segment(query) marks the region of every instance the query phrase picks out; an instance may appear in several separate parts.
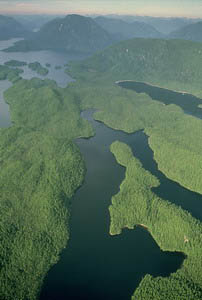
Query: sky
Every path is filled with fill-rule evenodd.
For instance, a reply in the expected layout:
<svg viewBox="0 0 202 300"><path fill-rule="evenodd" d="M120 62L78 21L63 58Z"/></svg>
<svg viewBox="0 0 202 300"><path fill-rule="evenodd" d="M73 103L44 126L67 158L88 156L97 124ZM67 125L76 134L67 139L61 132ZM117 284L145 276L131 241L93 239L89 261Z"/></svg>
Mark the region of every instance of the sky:
<svg viewBox="0 0 202 300"><path fill-rule="evenodd" d="M140 15L148 16L177 17L185 17L202 18L202 0L23 0L0 0L0 14L41 14L39 13L48 14L68 14L72 13L85 14L117 14Z"/></svg>

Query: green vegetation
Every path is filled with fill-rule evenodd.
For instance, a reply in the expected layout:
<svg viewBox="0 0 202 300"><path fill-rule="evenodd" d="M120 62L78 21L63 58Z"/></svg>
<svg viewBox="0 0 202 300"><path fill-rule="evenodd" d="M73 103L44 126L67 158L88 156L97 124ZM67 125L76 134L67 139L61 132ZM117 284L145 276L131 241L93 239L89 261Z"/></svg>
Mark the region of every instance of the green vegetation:
<svg viewBox="0 0 202 300"><path fill-rule="evenodd" d="M185 253L187 256L181 268L175 273L166 278L159 277L153 278L149 275L145 276L135 293L133 299L176 299L197 299L201 299L202 295L202 275L201 271L202 267L201 254L202 243L201 239L202 231L202 224L194 219L191 215L180 208L158 197L152 192L151 188L160 185L157 179L147 171L143 169L141 164L133 155L131 150L127 145L117 141L111 145L111 152L115 155L117 162L126 168L126 176L120 187L120 192L116 195L112 197L112 204L109 209L111 218L110 234L120 234L123 227L127 227L133 229L137 224L141 224L148 229L163 251L179 251Z"/></svg>
<svg viewBox="0 0 202 300"><path fill-rule="evenodd" d="M147 82L161 87L179 91L185 91L197 96L202 97L201 83L200 79L202 76L202 44L190 41L176 40L150 39L142 39L138 38L121 42L118 44L110 47L101 52L96 54L83 62L71 63L72 68L69 71L75 79L76 78L88 81L95 81L99 79L99 81L111 82L111 84L118 80L131 80Z"/></svg>
<svg viewBox="0 0 202 300"><path fill-rule="evenodd" d="M187 41L175 41L153 40L134 39L129 41L121 42L118 46L113 46L94 56L82 62L76 63L72 63L69 67L70 72L78 81L75 86L82 100L82 108L94 107L100 110L96 114L96 118L113 128L123 130L130 133L142 129L144 129L149 138L149 143L154 153L155 160L157 161L159 169L172 179L189 189L202 193L201 183L202 173L202 167L200 162L202 161L202 146L201 133L202 121L186 114L176 105L165 105L152 99L144 94L138 94L133 91L123 90L114 84L115 80L126 79L149 81L154 84L170 88L175 86L176 91L183 89L189 92L193 92L197 95L202 94L201 85L199 82L202 75L202 67L200 55L201 44ZM184 67L187 71L182 75ZM129 48L129 52L124 51Z"/></svg>
<svg viewBox="0 0 202 300"><path fill-rule="evenodd" d="M1 209L3 217L0 223L1 252L0 263L2 265L0 297L9 300L14 298L21 299L34 299L45 275L51 265L57 261L60 252L67 242L67 226L69 215L69 200L84 178L84 164L76 146L71 142L78 137L90 137L93 132L88 122L80 118L80 110L94 108L99 110L95 115L97 119L102 121L110 127L132 133L142 128L149 137L149 142L160 169L169 177L190 189L201 193L202 161L201 120L185 114L177 105L164 105L146 95L123 89L116 85L114 81L126 79L149 82L163 87L190 92L198 96L202 95L200 78L202 74L201 44L184 41L172 41L135 39L123 42L95 55L83 62L73 63L69 66L73 78L77 79L77 83L72 83L65 89L59 89L53 81L34 79L29 81L21 80L18 73L14 78L14 71L5 66L0 67L0 78L5 79L11 77L18 81L5 94L6 101L10 104L11 115L14 126L8 129L0 130L1 169L0 174L2 204ZM126 167L126 178L121 187L120 193L113 197L110 213L112 221L110 231L113 235L120 233L123 227L133 228L137 224L144 224L163 250L184 252L187 256L181 269L167 278L146 276L135 293L134 299L163 299L162 297L170 299L201 299L202 295L201 237L202 231L201 224L180 208L161 199L151 192L151 188L159 184L158 180L148 172L144 170L126 145L115 143L111 149L116 156L118 162Z"/></svg>
<svg viewBox="0 0 202 300"><path fill-rule="evenodd" d="M27 63L23 61L14 60L10 60L6 62L5 61L5 65L11 67L19 67L27 65Z"/></svg>
<svg viewBox="0 0 202 300"><path fill-rule="evenodd" d="M3 65L0 65L0 80L4 80L8 79L10 81L14 83L15 82L22 78L19 76L22 72L23 74L23 70L16 68L12 69L7 66Z"/></svg>
<svg viewBox="0 0 202 300"><path fill-rule="evenodd" d="M138 94L133 91L123 89L116 85L115 81L127 79L148 82L155 85L176 90L183 90L198 96L202 96L200 79L202 75L202 44L185 41L176 41L134 39L129 41L122 42L105 50L82 62L72 63L68 66L68 71L78 82L70 84L69 89L75 92L81 100L81 109L94 108L98 110L95 115L96 119L101 121L110 127L130 133L142 129L149 137L149 143L154 153L154 157L158 164L159 169L169 177L189 189L202 193L201 183L202 173L202 143L201 136L202 120L186 114L175 104L165 105L160 102L153 100L145 94ZM113 198L110 212L112 221L110 231L113 235L120 233L122 228L127 226L132 229L137 224L145 224L162 250L177 251L183 252L188 256L181 269L167 278L153 278L148 275L142 281L134 296L134 300L145 299L194 299L202 299L202 288L201 241L202 225L180 208L161 199L151 192L151 188L159 185L158 180L142 168L141 164L134 158L128 148L120 144L116 144L112 150L116 155L118 162L127 167L126 179L121 186L121 192Z"/></svg>
<svg viewBox="0 0 202 300"><path fill-rule="evenodd" d="M73 194L83 181L85 172L84 163L78 149L72 142L75 138L83 136L88 138L93 132L88 122L80 118L80 112L79 103L72 92L58 88L54 82L49 80L41 80L36 78L29 81L21 79L5 92L5 98L10 107L11 115L14 125L10 128L0 130L0 154L1 162L0 179L1 199L0 203L1 213L0 229L1 249L0 263L1 267L0 274L0 299L11 300L35 299L40 289L44 277L52 265L56 263L62 249L66 246L69 235L68 224L70 212L70 200Z"/></svg>
<svg viewBox="0 0 202 300"><path fill-rule="evenodd" d="M114 86L108 84L98 86L95 82L94 85L77 83L76 85L72 84L72 89L76 88L80 98L82 99L81 104L82 110L93 107L99 110L95 115L96 119L102 121L110 127L130 133L143 129L149 137L149 143L154 153L154 157L158 164L159 169L166 174L166 176L179 183L183 186L191 190L202 193L202 187L201 183L202 173L202 167L200 162L202 161L202 140L201 135L202 121L190 115L185 115L183 111L175 105L164 105L161 103L153 100L148 96L144 94L140 94Z"/></svg>
<svg viewBox="0 0 202 300"><path fill-rule="evenodd" d="M31 70L35 71L40 75L45 76L49 73L48 69L47 69L43 67L42 66L39 62L32 62L34 63L29 63L28 66Z"/></svg>

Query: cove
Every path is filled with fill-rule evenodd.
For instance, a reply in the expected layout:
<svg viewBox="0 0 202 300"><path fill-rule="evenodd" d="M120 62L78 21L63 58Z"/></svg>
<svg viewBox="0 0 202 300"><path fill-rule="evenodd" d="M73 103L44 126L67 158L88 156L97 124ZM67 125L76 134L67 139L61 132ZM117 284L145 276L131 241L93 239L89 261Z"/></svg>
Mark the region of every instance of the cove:
<svg viewBox="0 0 202 300"><path fill-rule="evenodd" d="M48 50L46 51L41 51L19 52L8 52L2 51L5 49L14 45L14 43L21 39L13 39L6 41L0 41L0 64L4 64L6 62L10 60L24 61L28 64L32 62L40 62L42 66L45 66L48 62L51 66L48 68L49 72L46 76L42 76L33 71L27 66L20 67L24 72L20 76L24 79L30 79L34 77L45 79L50 79L56 81L57 85L62 88L66 87L67 83L74 81L68 74L64 72L65 67L64 66L64 62L68 63L70 61L74 61L74 60L78 61L84 59L87 55L70 54L61 52L56 52ZM56 66L61 66L61 69L56 69Z"/></svg>
<svg viewBox="0 0 202 300"><path fill-rule="evenodd" d="M145 93L150 96L153 100L157 100L167 105L171 104L175 104L182 108L184 111L186 113L194 115L195 117L202 118L202 109L198 107L198 105L202 105L202 99L196 97L190 94L186 93L173 91L168 89L158 87L147 83L127 80L125 81L117 81L116 83L121 87L126 89L133 90L138 93Z"/></svg>
<svg viewBox="0 0 202 300"><path fill-rule="evenodd" d="M149 232L142 227L138 227L134 230L124 229L120 235L114 236L109 235L110 218L108 208L111 203L111 196L119 192L119 187L125 176L125 169L118 164L109 149L109 147L113 141L118 140L126 143L131 146L136 154L140 150L145 153L145 158L149 159L145 150L142 141L147 139L143 132L139 132L132 134L127 134L121 131L116 131L93 119L92 116L93 111L86 111L81 115L91 122L96 132L95 137L88 139L78 139L76 142L84 158L87 170L84 184L76 193L72 200L72 207L70 228L71 232L70 240L67 247L63 252L58 263L50 270L45 279L40 298L41 300L86 299L84 300L97 299L129 299L145 274L150 274L154 276L167 276L171 273L176 271L182 264L185 257L182 253L172 252L163 252L151 236Z"/></svg>

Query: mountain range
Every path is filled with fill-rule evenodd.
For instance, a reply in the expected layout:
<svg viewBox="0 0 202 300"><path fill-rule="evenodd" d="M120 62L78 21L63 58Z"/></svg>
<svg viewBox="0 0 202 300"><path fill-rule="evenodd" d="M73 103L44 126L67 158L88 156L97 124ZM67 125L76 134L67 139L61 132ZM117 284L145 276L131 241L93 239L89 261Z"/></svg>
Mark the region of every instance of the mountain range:
<svg viewBox="0 0 202 300"><path fill-rule="evenodd" d="M49 22L42 26L40 30L31 36L31 38L26 40L17 42L14 46L6 51L21 51L44 50L62 50L70 52L85 53L92 53L96 51L104 48L109 45L113 43L113 39L109 33L107 32L100 26L91 18L73 14L74 15L68 15L63 18L57 18Z"/></svg>
<svg viewBox="0 0 202 300"><path fill-rule="evenodd" d="M128 39L136 37L151 38L162 38L163 34L158 31L152 26L145 23L136 21L131 23L126 22L120 19L113 18L109 18L100 16L94 19L97 23L107 31L115 36L121 40L122 39Z"/></svg>
<svg viewBox="0 0 202 300"><path fill-rule="evenodd" d="M169 36L169 38L181 39L194 41L201 42L202 42L202 21L192 24L190 24L176 31L172 32Z"/></svg>
<svg viewBox="0 0 202 300"><path fill-rule="evenodd" d="M201 21L201 19L197 19L178 17L158 17L146 16L126 15L115 15L111 14L113 15L105 15L105 17L112 19L120 19L128 23L132 23L136 21L138 22L145 23L153 27L158 31L165 35L167 35L174 31L175 31L187 25Z"/></svg>
<svg viewBox="0 0 202 300"><path fill-rule="evenodd" d="M29 33L24 29L25 28L13 19L9 17L0 16L0 30L1 34L0 39L7 39L12 37L25 36L25 40L19 41L6 51L10 52L15 51L19 51L23 52L30 51L45 50L64 51L78 53L91 54L108 46L116 43L119 41L134 38L146 38L181 39L202 42L202 22L196 22L185 26L167 35L162 34L151 25L141 22L134 21L130 23L117 18L102 17L100 16L93 19L91 18L73 14L74 15L68 15L63 18L56 18L43 25L37 33ZM181 25L189 21L181 20Z"/></svg>
<svg viewBox="0 0 202 300"><path fill-rule="evenodd" d="M25 29L26 28L14 19L14 18L2 15L0 15L0 40L7 40L11 38L25 37L28 36L29 32Z"/></svg>

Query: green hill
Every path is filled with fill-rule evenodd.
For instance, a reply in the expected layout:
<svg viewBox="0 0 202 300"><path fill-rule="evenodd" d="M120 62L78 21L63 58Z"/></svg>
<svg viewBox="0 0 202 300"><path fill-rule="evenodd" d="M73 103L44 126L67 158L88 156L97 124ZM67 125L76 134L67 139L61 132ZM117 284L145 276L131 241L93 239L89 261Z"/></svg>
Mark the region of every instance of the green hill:
<svg viewBox="0 0 202 300"><path fill-rule="evenodd" d="M188 189L202 194L201 182L202 174L202 139L201 134L202 120L185 113L178 107L173 98L173 104L165 105L158 101L154 101L147 95L122 88L114 83L120 80L129 80L144 81L166 88L185 91L202 96L201 78L202 74L202 44L183 40L132 39L110 47L80 63L72 63L71 68L68 69L77 81L70 86L76 92L82 109L93 108L97 110L95 118L112 128L130 133L143 130L148 137L148 141L159 170L172 180ZM153 277L147 274L141 282L132 299L150 300L157 299L161 300L168 299L197 300L201 299L202 291L201 239L202 223L197 221L188 213L179 206L173 205L165 199L158 198L152 189L156 184L154 177L140 165L138 161L132 156L126 146L116 142L111 149L120 164L126 167L126 177L120 187L119 193L112 198L112 204L109 209L111 219L110 234L119 234L124 227L132 229L138 224L144 224L162 249L168 251L181 251L187 256L181 268L176 272L167 277Z"/></svg>
<svg viewBox="0 0 202 300"><path fill-rule="evenodd" d="M202 21L192 24L190 24L176 31L172 32L169 36L169 38L181 39L194 41L201 42L202 42Z"/></svg>
<svg viewBox="0 0 202 300"><path fill-rule="evenodd" d="M147 39L136 38L131 40L123 41L106 49L81 63L72 65L73 76L84 79L92 78L94 80L99 77L104 79L108 78L112 82L119 80L134 80L148 82L152 84L171 89L181 91L183 90L196 95L202 95L201 85L202 69L202 44L194 42L179 40Z"/></svg>
<svg viewBox="0 0 202 300"><path fill-rule="evenodd" d="M64 18L57 18L45 24L40 30L40 31L34 34L31 39L26 40L17 42L14 46L8 49L7 51L20 51L43 50L62 50L70 52L88 53L92 53L100 49L102 49L111 44L113 39L110 35L91 18L85 17L78 15L68 15Z"/></svg>

